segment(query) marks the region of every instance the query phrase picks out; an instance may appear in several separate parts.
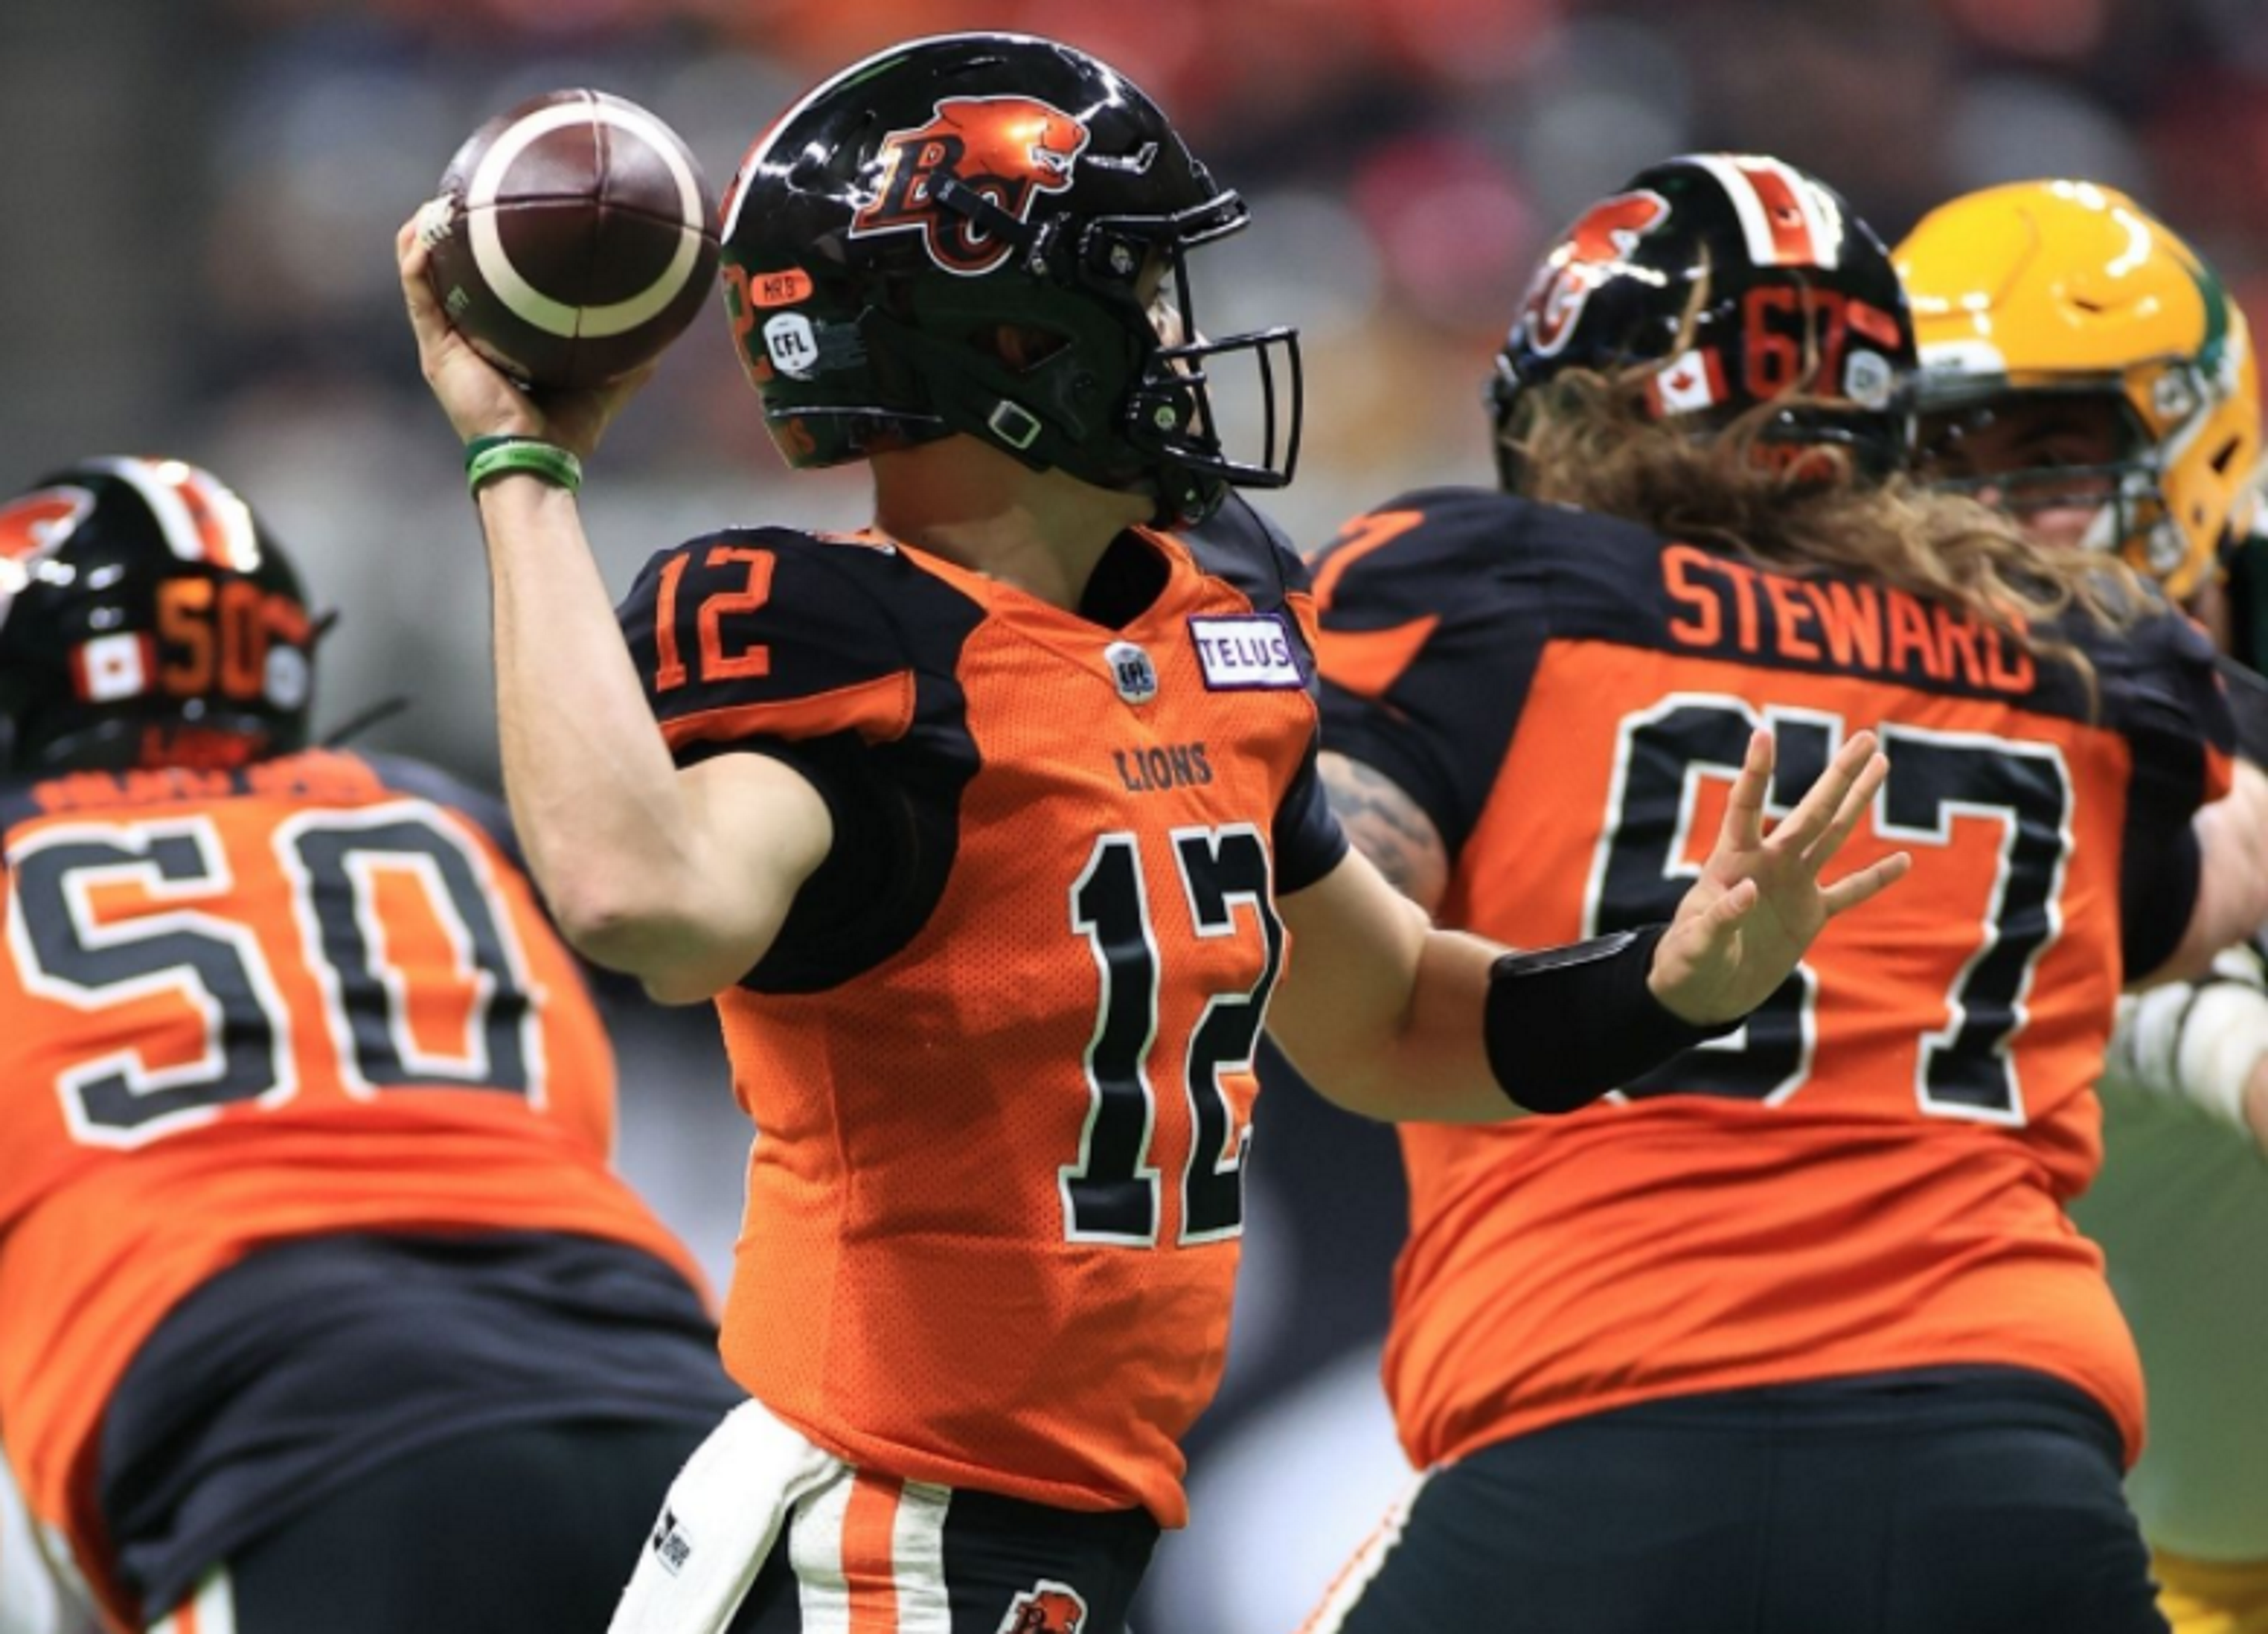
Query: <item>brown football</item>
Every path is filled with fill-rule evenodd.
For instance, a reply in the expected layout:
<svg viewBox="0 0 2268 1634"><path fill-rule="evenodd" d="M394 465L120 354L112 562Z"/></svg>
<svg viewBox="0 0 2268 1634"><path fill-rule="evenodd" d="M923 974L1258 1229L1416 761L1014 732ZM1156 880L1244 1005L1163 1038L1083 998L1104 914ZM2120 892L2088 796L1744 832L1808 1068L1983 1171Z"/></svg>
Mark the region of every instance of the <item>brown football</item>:
<svg viewBox="0 0 2268 1634"><path fill-rule="evenodd" d="M546 387L582 387L619 377L656 356L681 333L709 296L716 275L718 249L715 202L689 149L662 120L636 104L602 92L576 88L533 97L482 127L457 151L419 224L431 251L428 277L451 321L486 356L524 385Z"/></svg>

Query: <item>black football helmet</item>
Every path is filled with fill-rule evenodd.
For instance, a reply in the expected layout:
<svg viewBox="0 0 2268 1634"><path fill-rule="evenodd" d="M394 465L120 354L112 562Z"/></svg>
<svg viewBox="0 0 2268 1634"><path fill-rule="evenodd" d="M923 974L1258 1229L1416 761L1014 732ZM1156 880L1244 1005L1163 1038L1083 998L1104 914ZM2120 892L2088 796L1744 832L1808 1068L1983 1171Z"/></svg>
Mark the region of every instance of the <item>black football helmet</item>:
<svg viewBox="0 0 2268 1634"><path fill-rule="evenodd" d="M1720 427L1760 404L1787 400L1758 438L1767 447L1843 446L1862 473L1878 479L1905 465L1912 441L1911 383L1916 357L1913 324L1899 281L1881 241L1830 187L1794 166L1763 156L1712 153L1679 156L1640 171L1621 191L1591 205L1555 242L1536 270L1486 392L1498 432L1500 474L1508 490L1521 486L1520 459L1512 445L1525 398L1571 368L1604 372L1658 362L1645 387L1648 411L1658 418L1685 417L1699 430Z"/></svg>
<svg viewBox="0 0 2268 1634"><path fill-rule="evenodd" d="M204 470L171 459L103 458L75 464L0 505L0 770L20 774L174 765L230 766L297 749L306 745L317 622L311 619L297 574L239 496Z"/></svg>
<svg viewBox="0 0 2268 1634"><path fill-rule="evenodd" d="M1202 339L1184 263L1186 251L1243 229L1250 212L1236 193L1218 187L1157 106L1113 69L1076 50L1040 38L977 32L909 42L850 68L817 88L781 118L746 158L725 202L724 296L744 366L763 398L768 428L791 466L827 466L961 432L982 439L1037 469L1058 468L1097 487L1154 490L1161 521L1195 521L1217 505L1228 485L1280 488L1294 473L1300 423L1300 365L1295 332L1284 328ZM1258 456L1244 462L1225 454L1204 369L1234 353L1257 367L1264 423ZM1179 335L1161 339L1151 307L1160 282L1178 318ZM1035 341L1013 365L996 344L1004 325Z"/></svg>

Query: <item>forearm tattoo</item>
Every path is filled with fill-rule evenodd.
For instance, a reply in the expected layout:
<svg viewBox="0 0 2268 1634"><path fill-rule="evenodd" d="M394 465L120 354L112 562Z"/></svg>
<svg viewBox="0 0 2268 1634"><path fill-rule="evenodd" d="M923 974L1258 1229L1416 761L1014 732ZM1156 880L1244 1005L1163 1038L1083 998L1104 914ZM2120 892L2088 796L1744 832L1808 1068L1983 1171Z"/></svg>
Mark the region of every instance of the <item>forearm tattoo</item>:
<svg viewBox="0 0 2268 1634"><path fill-rule="evenodd" d="M1397 889L1431 913L1437 907L1446 886L1449 866L1445 846L1433 821L1400 787L1372 767L1328 751L1321 756L1318 768L1330 804L1354 844Z"/></svg>

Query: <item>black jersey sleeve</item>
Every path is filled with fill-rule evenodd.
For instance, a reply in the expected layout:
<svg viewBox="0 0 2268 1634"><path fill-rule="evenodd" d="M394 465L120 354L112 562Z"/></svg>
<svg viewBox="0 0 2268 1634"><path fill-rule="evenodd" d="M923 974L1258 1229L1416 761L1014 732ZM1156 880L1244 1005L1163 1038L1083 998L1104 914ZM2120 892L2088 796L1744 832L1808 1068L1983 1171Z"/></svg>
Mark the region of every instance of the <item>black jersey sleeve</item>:
<svg viewBox="0 0 2268 1634"><path fill-rule="evenodd" d="M2131 746L2132 764L2122 857L2122 941L2126 975L2135 980L2159 968L2177 946L2194 907L2201 878L2201 859L2191 820L2198 808L2226 792L2236 746L2236 724L2215 652L2204 632L2185 617L2170 612L2146 618L2122 642L2102 678L2116 726Z"/></svg>
<svg viewBox="0 0 2268 1634"><path fill-rule="evenodd" d="M1238 589L1256 611L1280 618L1297 651L1313 694L1320 692L1314 605L1309 568L1281 530L1237 493L1231 492L1214 515L1185 536L1193 556L1206 572ZM1349 849L1349 841L1326 796L1316 766L1317 741L1312 741L1275 814L1271 837L1280 891L1290 893L1316 883L1337 867Z"/></svg>
<svg viewBox="0 0 2268 1634"><path fill-rule="evenodd" d="M1474 828L1510 745L1548 629L1548 602L1530 536L1555 514L1503 495L1475 489L1418 492L1354 519L1312 561L1319 615L1324 748L1363 763L1392 781L1425 811L1453 858Z"/></svg>
<svg viewBox="0 0 2268 1634"><path fill-rule="evenodd" d="M1235 587L1259 612L1280 611L1311 590L1307 566L1287 536L1269 519L1233 490L1213 515L1183 536L1195 561L1206 573Z"/></svg>
<svg viewBox="0 0 2268 1634"><path fill-rule="evenodd" d="M1278 890L1287 894L1317 883L1338 866L1349 849L1349 842L1327 796L1317 769L1317 744L1312 744L1275 817L1271 842L1277 861Z"/></svg>
<svg viewBox="0 0 2268 1634"><path fill-rule="evenodd" d="M651 559L617 612L647 698L674 754L685 763L720 748L755 748L850 732L869 743L892 742L909 728L914 714L914 667L903 633L871 580L887 548L822 540L788 529L754 529L704 536Z"/></svg>
<svg viewBox="0 0 2268 1634"><path fill-rule="evenodd" d="M789 764L812 784L829 809L834 835L829 855L800 890L773 948L743 984L770 991L812 991L846 978L896 945L934 901L951 854L950 797L934 790L936 756L908 752L922 709L922 675L950 675L952 653L926 651L961 634L958 611L927 609L936 586L913 581L892 546L821 538L788 529L752 529L704 536L651 559L616 613L662 734L680 766L730 753L757 753Z"/></svg>

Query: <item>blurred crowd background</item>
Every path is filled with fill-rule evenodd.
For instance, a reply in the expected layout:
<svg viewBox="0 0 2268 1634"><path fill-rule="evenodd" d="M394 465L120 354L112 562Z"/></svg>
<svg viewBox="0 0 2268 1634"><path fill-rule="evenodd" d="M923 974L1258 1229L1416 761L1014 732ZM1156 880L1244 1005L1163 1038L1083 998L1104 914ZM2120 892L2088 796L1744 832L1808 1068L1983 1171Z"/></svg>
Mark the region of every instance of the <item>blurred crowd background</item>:
<svg viewBox="0 0 2268 1634"><path fill-rule="evenodd" d="M1269 508L1308 546L1355 510L1418 483L1489 479L1479 387L1537 250L1582 204L1663 154L1701 147L1765 150L1823 175L1893 242L1939 198L1995 181L2064 174L2120 184L2155 208L2213 260L2262 330L2268 322L2268 0L6 0L0 7L0 481L9 492L87 453L171 453L210 465L248 494L342 619L325 653L318 725L336 725L395 696L410 703L361 741L421 755L493 786L484 581L451 435L422 389L394 285L390 238L474 126L528 95L573 84L614 90L667 117L722 189L752 137L812 81L901 37L977 26L1052 33L1113 61L1161 100L1220 179L1252 199L1255 228L1194 263L1198 320L1211 332L1294 321L1308 347L1308 438L1298 485ZM1282 1634L1402 1478L1377 1399L1374 1361L1401 1198L1391 1138L1319 1108L1296 1086L1262 1102L1241 1313L1228 1387L1196 1440L1196 1531L1163 1545L1144 1634ZM791 475L773 454L717 317L696 323L594 464L586 492L592 531L617 592L651 550L730 521L851 525L865 518L858 472ZM623 1164L724 1277L747 1144L705 1010L664 1016L613 994L626 1077Z"/></svg>

